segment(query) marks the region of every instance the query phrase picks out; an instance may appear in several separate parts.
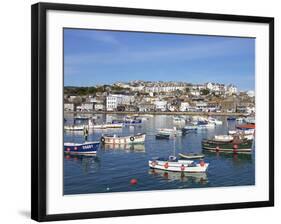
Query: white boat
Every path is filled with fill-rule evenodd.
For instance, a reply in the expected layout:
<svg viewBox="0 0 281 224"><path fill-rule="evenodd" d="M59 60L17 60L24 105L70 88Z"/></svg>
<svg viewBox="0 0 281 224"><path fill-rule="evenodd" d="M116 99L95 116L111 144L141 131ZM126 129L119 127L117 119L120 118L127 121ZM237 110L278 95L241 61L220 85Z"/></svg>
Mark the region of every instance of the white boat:
<svg viewBox="0 0 281 224"><path fill-rule="evenodd" d="M222 125L223 123L223 121L216 119L212 117L209 117L208 120L209 123L214 123L216 125Z"/></svg>
<svg viewBox="0 0 281 224"><path fill-rule="evenodd" d="M100 140L104 144L137 144L144 143L146 134L142 133L139 133L139 134L127 136L109 135L103 135Z"/></svg>
<svg viewBox="0 0 281 224"><path fill-rule="evenodd" d="M188 159L201 159L205 157L205 155L201 153L188 153L184 154L182 153L178 153L178 154L181 158Z"/></svg>
<svg viewBox="0 0 281 224"><path fill-rule="evenodd" d="M88 128L91 129L103 129L118 128L123 128L124 124L122 123L112 123L100 124L96 124L92 121L94 120L89 119L88 124Z"/></svg>
<svg viewBox="0 0 281 224"><path fill-rule="evenodd" d="M171 129L166 128L158 129L157 128L158 134L163 134L177 136L182 136L182 130L179 130L175 127Z"/></svg>
<svg viewBox="0 0 281 224"><path fill-rule="evenodd" d="M215 124L213 123L201 121L198 121L197 124L198 129L205 129L214 128L215 126Z"/></svg>
<svg viewBox="0 0 281 224"><path fill-rule="evenodd" d="M202 160L199 162L198 163L193 161L194 160L182 160L178 159L174 156L170 156L168 159L164 159L156 158L151 160L150 159L148 163L150 168L155 169L163 170L168 171L181 172L200 173L206 172L207 169L209 165L209 163L207 163Z"/></svg>
<svg viewBox="0 0 281 224"><path fill-rule="evenodd" d="M255 124L255 117L248 117L244 119L245 122L251 124Z"/></svg>
<svg viewBox="0 0 281 224"><path fill-rule="evenodd" d="M236 121L239 122L243 122L244 120L244 118L243 117L240 117L236 118Z"/></svg>
<svg viewBox="0 0 281 224"><path fill-rule="evenodd" d="M65 125L64 128L65 131L83 131L85 127L85 125Z"/></svg>
<svg viewBox="0 0 281 224"><path fill-rule="evenodd" d="M176 123L185 123L186 121L183 117L177 116L175 117L173 117L173 122Z"/></svg>

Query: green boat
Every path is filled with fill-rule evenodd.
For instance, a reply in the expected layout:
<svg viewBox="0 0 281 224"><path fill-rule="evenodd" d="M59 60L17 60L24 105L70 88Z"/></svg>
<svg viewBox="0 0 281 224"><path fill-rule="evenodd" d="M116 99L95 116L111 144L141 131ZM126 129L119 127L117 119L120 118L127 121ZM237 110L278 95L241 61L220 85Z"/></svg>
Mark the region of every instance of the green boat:
<svg viewBox="0 0 281 224"><path fill-rule="evenodd" d="M253 140L235 138L232 140L227 141L223 141L212 139L203 139L202 142L202 148L205 150L217 152L239 153L250 153L252 150Z"/></svg>

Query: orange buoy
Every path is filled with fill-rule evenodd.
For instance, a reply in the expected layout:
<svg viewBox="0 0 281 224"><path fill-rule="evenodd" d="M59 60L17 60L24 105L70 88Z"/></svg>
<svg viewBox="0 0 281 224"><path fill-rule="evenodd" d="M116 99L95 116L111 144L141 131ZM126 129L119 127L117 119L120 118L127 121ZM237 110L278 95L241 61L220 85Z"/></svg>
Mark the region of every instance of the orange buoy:
<svg viewBox="0 0 281 224"><path fill-rule="evenodd" d="M133 185L137 184L137 179L134 178L130 180L130 184Z"/></svg>

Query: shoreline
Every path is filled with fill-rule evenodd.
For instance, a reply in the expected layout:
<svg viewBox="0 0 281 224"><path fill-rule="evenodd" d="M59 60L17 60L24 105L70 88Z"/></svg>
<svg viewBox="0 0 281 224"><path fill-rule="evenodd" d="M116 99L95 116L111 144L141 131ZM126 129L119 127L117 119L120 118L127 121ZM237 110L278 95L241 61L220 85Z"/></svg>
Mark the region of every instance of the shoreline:
<svg viewBox="0 0 281 224"><path fill-rule="evenodd" d="M197 115L206 116L246 116L242 113L234 112L235 113L225 112L140 112L114 111L64 111L64 114L109 114L132 115L175 115L188 115L193 116Z"/></svg>

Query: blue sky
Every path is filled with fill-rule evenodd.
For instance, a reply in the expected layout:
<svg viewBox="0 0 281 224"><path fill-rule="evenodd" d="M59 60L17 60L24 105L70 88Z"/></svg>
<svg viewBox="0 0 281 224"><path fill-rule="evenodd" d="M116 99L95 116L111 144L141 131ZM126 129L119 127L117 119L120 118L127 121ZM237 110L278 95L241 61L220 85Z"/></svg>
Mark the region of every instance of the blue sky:
<svg viewBox="0 0 281 224"><path fill-rule="evenodd" d="M144 80L151 81L184 81L194 83L216 82L228 84L232 83L237 86L239 90L254 90L255 80L255 40L251 38L224 37L193 35L162 34L152 33L107 31L74 29L64 29L64 86L91 86L99 84L111 84L117 81Z"/></svg>

